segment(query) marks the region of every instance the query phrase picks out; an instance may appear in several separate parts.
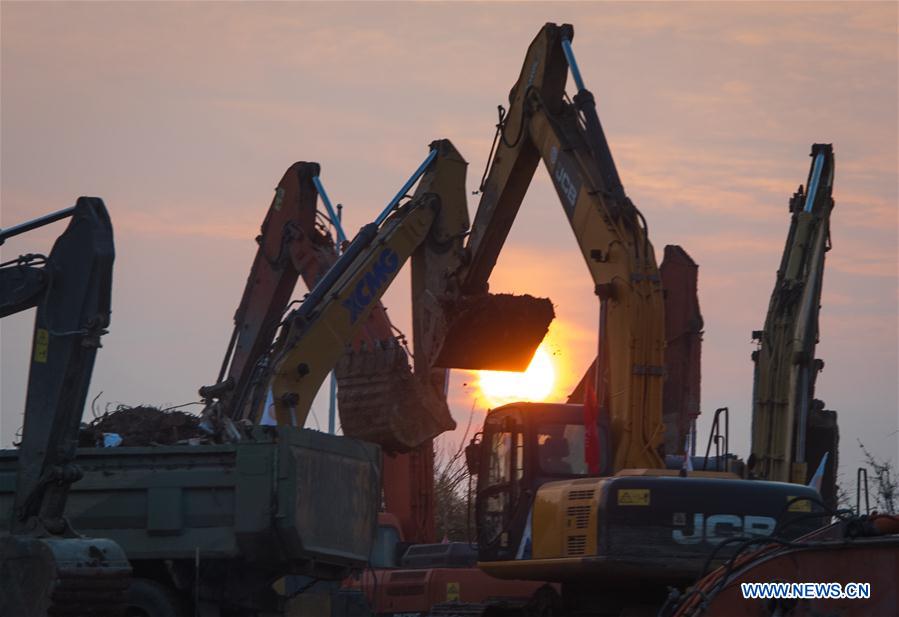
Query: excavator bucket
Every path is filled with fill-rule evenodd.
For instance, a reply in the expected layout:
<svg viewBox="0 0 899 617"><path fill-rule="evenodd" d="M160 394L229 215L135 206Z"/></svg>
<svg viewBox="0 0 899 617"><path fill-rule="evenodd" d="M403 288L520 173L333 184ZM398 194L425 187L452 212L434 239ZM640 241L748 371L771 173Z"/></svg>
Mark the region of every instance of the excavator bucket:
<svg viewBox="0 0 899 617"><path fill-rule="evenodd" d="M343 355L335 368L338 382L338 405L344 435L376 443L389 452L407 452L429 439L456 427L442 393L412 374L405 349L394 343L384 347L351 351Z"/></svg>
<svg viewBox="0 0 899 617"><path fill-rule="evenodd" d="M422 369L413 374L406 351L393 340L369 346L364 344L344 354L335 367L338 383L338 403L343 433L348 436L377 443L389 452L407 452L445 431L455 428L441 385L431 381L431 367L485 370L521 371L526 369L555 315L550 299L504 294L481 294L466 297L452 306L444 307L440 317L442 325L437 328L442 345L433 362L424 361Z"/></svg>
<svg viewBox="0 0 899 617"><path fill-rule="evenodd" d="M547 298L538 298L528 295L496 294L487 293L471 296L466 296L449 312L447 330L442 347L435 358L434 366L473 370L522 371L526 370L537 348L545 336L554 317L553 303Z"/></svg>

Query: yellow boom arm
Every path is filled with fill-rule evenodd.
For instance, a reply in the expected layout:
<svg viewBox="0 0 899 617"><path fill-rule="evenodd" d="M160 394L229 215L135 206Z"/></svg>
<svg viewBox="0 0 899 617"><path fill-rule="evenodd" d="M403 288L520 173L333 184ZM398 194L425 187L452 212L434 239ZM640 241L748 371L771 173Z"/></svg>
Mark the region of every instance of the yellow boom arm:
<svg viewBox="0 0 899 617"><path fill-rule="evenodd" d="M569 25L546 24L530 46L518 81L509 93L510 109L501 121L491 167L482 184L482 198L474 221L470 240L471 262L463 277L462 288L472 293L483 289L539 161L543 160L558 194L600 298L600 357L597 385L600 406L606 408L610 418L614 472L624 468L658 468L664 465L657 451L663 440L662 398L665 337L663 299L659 273L643 217L625 194L594 108L592 94L584 88L569 48L574 29ZM579 87L572 103L563 94L569 65Z"/></svg>
<svg viewBox="0 0 899 617"><path fill-rule="evenodd" d="M277 423L303 426L314 398L325 377L345 353L347 345L407 260L423 246L429 237L449 237L459 244L460 254L462 237L469 227L464 193L461 200L440 195L442 176L456 177L461 166L461 186L464 190L464 162L449 142L444 140L432 143L432 155L413 199L392 211L386 219L365 226L336 264L327 272L301 305L288 319L277 341L271 364L269 387ZM438 432L454 426L444 401L441 427L429 430ZM418 434L412 441L421 441ZM435 185L436 190L424 190Z"/></svg>

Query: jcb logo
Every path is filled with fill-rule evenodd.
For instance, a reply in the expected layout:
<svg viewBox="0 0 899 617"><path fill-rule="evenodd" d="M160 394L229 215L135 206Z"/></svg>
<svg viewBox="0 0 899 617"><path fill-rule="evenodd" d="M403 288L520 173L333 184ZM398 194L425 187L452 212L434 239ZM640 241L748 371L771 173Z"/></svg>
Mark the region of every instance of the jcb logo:
<svg viewBox="0 0 899 617"><path fill-rule="evenodd" d="M391 275L396 272L399 265L399 258L396 252L390 248L385 248L380 254L374 266L362 276L348 298L341 303L349 310L351 323L355 323L362 311L378 296L378 292Z"/></svg>
<svg viewBox="0 0 899 617"><path fill-rule="evenodd" d="M748 515L744 517L731 514L719 514L706 517L702 514L694 514L692 530L682 529L673 529L672 538L676 543L688 545L704 542L716 545L727 538L742 534L763 536L770 535L775 527L776 521L773 517ZM675 513L674 518L674 526L685 526L686 518L685 513Z"/></svg>
<svg viewBox="0 0 899 617"><path fill-rule="evenodd" d="M560 195L567 202L565 205L570 217L572 215L577 198L579 188L572 175L566 168L567 159L560 155L558 147L554 145L550 151L550 163L552 167L552 177Z"/></svg>
<svg viewBox="0 0 899 617"><path fill-rule="evenodd" d="M568 201L570 206L573 208L577 198L577 188L569 175L562 165L557 165L555 171L554 176L560 191Z"/></svg>

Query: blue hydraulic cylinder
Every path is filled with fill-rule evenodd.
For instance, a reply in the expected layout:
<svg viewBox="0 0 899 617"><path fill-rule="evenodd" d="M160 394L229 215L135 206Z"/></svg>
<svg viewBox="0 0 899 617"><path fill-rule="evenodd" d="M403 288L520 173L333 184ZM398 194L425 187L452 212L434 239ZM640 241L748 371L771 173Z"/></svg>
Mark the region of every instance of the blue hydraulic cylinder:
<svg viewBox="0 0 899 617"><path fill-rule="evenodd" d="M333 207L329 198L319 177L320 176L313 176L312 180L320 197L326 208L330 219L334 225L337 232L338 242L340 245L347 240L347 238L342 228L342 224Z"/></svg>
<svg viewBox="0 0 899 617"><path fill-rule="evenodd" d="M811 212L813 208L817 190L819 185L825 156L824 153L818 153L815 158L813 169L808 188L804 209L805 212Z"/></svg>
<svg viewBox="0 0 899 617"><path fill-rule="evenodd" d="M566 38L562 38L562 47L573 78L578 91L585 90L585 86L574 55L570 40Z"/></svg>
<svg viewBox="0 0 899 617"><path fill-rule="evenodd" d="M402 198L424 173L429 165L437 157L437 149L432 149L429 154L423 162L404 185L376 219L374 223L379 226L393 210Z"/></svg>

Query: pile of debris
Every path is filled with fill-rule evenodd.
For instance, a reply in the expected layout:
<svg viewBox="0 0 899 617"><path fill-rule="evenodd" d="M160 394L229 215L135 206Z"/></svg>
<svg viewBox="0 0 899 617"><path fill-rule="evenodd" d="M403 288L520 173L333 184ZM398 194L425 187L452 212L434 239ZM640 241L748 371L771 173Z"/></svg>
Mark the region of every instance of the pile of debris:
<svg viewBox="0 0 899 617"><path fill-rule="evenodd" d="M199 427L200 420L198 416L180 411L156 408L152 406L141 405L134 407L119 406L115 411L105 413L82 427L79 436L79 447L101 447L105 445L142 446L187 444L194 445L209 441L209 434Z"/></svg>

